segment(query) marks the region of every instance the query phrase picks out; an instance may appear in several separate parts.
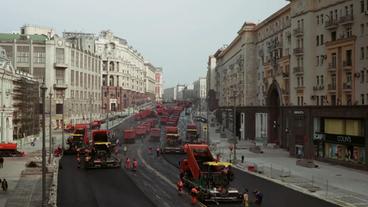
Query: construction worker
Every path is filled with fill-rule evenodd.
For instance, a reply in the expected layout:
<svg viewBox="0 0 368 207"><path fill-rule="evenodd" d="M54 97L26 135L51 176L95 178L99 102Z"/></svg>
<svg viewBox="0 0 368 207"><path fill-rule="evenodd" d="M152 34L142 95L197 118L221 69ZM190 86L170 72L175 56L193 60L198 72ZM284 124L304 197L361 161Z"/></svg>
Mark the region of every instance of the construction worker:
<svg viewBox="0 0 368 207"><path fill-rule="evenodd" d="M156 149L156 154L158 158L160 155L160 148L158 146Z"/></svg>
<svg viewBox="0 0 368 207"><path fill-rule="evenodd" d="M253 192L255 196L255 203L258 207L259 206L262 204L263 196L262 192L258 191L260 190L256 190Z"/></svg>
<svg viewBox="0 0 368 207"><path fill-rule="evenodd" d="M77 168L80 168L80 161L81 163L80 156L80 149L78 148L76 149L77 155L76 156L77 164Z"/></svg>
<svg viewBox="0 0 368 207"><path fill-rule="evenodd" d="M133 171L137 171L138 166L138 162L134 157L133 162Z"/></svg>
<svg viewBox="0 0 368 207"><path fill-rule="evenodd" d="M126 161L125 165L126 163L125 167L126 169L130 169L131 167L131 162L129 158L129 157L126 158Z"/></svg>
<svg viewBox="0 0 368 207"><path fill-rule="evenodd" d="M249 198L248 189L245 189L244 193L243 194L243 203L244 207L249 207Z"/></svg>
<svg viewBox="0 0 368 207"><path fill-rule="evenodd" d="M191 190L191 203L192 205L196 205L198 201L198 199L197 199L199 191L198 191L196 187L193 187Z"/></svg>
<svg viewBox="0 0 368 207"><path fill-rule="evenodd" d="M178 194L181 195L183 191L184 184L180 178L178 182L177 181L177 186Z"/></svg>

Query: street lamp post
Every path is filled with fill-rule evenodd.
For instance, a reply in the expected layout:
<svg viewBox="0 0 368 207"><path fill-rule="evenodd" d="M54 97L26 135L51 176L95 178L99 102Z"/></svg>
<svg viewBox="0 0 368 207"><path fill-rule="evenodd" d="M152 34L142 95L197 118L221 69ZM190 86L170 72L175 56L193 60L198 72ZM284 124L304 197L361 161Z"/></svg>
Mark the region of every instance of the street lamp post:
<svg viewBox="0 0 368 207"><path fill-rule="evenodd" d="M43 107L42 114L42 206L46 206L46 149L45 144L46 132L45 121L46 123L45 116L46 92L47 88L44 81L43 82L40 88L41 89L42 97L42 109Z"/></svg>
<svg viewBox="0 0 368 207"><path fill-rule="evenodd" d="M64 92L63 90L62 97L62 148L63 152L65 148L64 137L64 127L65 129L64 124L64 111L65 97Z"/></svg>
<svg viewBox="0 0 368 207"><path fill-rule="evenodd" d="M52 147L53 142L52 137L52 125L51 127L52 123L52 95L53 95L50 89L49 96L49 100L50 98L49 105L49 109L50 107L49 112L49 154L48 163L50 166L51 162L52 155L52 151L53 145Z"/></svg>

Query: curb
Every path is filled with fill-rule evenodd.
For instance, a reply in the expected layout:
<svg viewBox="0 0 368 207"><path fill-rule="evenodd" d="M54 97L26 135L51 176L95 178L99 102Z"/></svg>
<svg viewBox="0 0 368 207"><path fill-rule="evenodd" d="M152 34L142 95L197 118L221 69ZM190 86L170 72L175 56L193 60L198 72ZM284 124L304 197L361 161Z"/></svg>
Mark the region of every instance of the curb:
<svg viewBox="0 0 368 207"><path fill-rule="evenodd" d="M59 158L54 158L54 162L53 167L54 167L53 178L52 183L50 188L49 197L48 205L54 207L58 206L57 205L57 200L58 182L58 178L59 164L60 158L58 157Z"/></svg>

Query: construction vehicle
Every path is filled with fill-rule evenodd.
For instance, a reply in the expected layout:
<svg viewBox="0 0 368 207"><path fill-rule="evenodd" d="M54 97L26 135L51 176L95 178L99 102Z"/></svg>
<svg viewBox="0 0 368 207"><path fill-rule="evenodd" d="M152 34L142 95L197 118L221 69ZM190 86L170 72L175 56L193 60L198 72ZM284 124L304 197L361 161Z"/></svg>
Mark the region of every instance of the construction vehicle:
<svg viewBox="0 0 368 207"><path fill-rule="evenodd" d="M198 141L199 136L197 126L195 123L189 123L191 124L187 124L186 133L186 141L189 143L197 143Z"/></svg>
<svg viewBox="0 0 368 207"><path fill-rule="evenodd" d="M121 160L113 153L114 145L110 143L111 131L109 130L93 130L92 133L92 141L84 150L83 161L83 165L85 169L93 168L97 168L112 167L117 168L121 166Z"/></svg>
<svg viewBox="0 0 368 207"><path fill-rule="evenodd" d="M125 129L123 133L123 137L124 143L135 143L136 136L135 129Z"/></svg>
<svg viewBox="0 0 368 207"><path fill-rule="evenodd" d="M21 157L25 155L24 152L21 152L17 150L17 143L0 143L0 157Z"/></svg>
<svg viewBox="0 0 368 207"><path fill-rule="evenodd" d="M188 157L180 162L180 176L183 181L185 186L190 189L195 187L199 190L198 199L204 203L215 203L218 205L221 203L231 202L233 203L242 202L242 195L236 188L230 187L230 182L233 180L234 176L231 168L232 164L227 162L219 162L215 160L209 149L208 145L202 144L186 144L184 147L184 151Z"/></svg>
<svg viewBox="0 0 368 207"><path fill-rule="evenodd" d="M160 141L161 133L161 129L159 128L152 128L150 134L150 141Z"/></svg>
<svg viewBox="0 0 368 207"><path fill-rule="evenodd" d="M163 147L162 148L162 152L165 153L184 153L181 140L179 138L179 132L177 127L173 126L166 126L165 129L165 136L166 140Z"/></svg>
<svg viewBox="0 0 368 207"><path fill-rule="evenodd" d="M83 148L87 145L89 144L88 133L88 125L86 124L78 124L74 126L74 130L67 140L67 143L69 147L64 151L64 154L76 154L79 149Z"/></svg>

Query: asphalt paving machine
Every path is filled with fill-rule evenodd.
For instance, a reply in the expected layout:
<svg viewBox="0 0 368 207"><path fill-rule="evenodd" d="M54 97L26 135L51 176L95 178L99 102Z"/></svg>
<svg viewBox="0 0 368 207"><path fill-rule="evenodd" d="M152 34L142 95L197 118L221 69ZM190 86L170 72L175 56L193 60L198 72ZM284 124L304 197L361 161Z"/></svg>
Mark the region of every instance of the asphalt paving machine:
<svg viewBox="0 0 368 207"><path fill-rule="evenodd" d="M121 159L113 153L115 145L110 142L111 132L110 130L93 130L92 133L92 142L84 149L84 153L83 166L88 169L89 168L119 168L121 165Z"/></svg>
<svg viewBox="0 0 368 207"><path fill-rule="evenodd" d="M198 199L204 203L214 203L218 204L223 203L242 203L242 195L236 188L230 187L230 182L234 179L234 175L232 171L232 164L227 162L220 162L215 159L211 153L208 145L204 144L184 144L184 150L188 157L180 162L180 177L183 181L185 186L189 189L195 187L199 190Z"/></svg>

